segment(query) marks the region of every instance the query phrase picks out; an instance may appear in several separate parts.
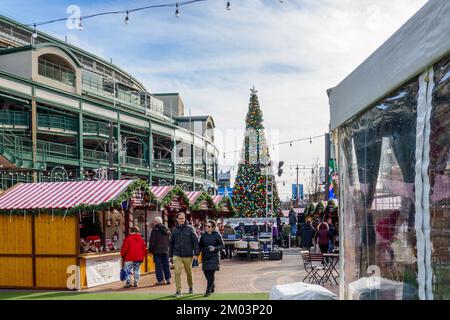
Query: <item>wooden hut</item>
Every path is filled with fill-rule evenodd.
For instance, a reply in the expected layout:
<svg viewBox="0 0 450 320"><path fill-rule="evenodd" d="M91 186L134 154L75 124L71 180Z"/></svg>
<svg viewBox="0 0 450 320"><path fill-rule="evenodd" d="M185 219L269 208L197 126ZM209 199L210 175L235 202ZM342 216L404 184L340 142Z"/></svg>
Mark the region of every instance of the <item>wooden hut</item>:
<svg viewBox="0 0 450 320"><path fill-rule="evenodd" d="M112 180L104 181L53 182L20 184L0 196L0 271L0 287L5 288L66 289L70 290L87 288L120 280L119 273L121 267L120 248L129 227L128 210L133 207L132 197L136 198L136 191L146 193L146 183L139 180ZM143 271L148 271L147 265L143 263Z"/></svg>

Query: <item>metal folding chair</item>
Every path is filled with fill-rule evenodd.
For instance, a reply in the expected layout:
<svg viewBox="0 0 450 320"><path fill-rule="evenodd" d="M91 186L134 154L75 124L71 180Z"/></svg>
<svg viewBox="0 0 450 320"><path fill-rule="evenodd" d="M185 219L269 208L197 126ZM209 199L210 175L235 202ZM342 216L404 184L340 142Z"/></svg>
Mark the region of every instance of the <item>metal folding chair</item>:
<svg viewBox="0 0 450 320"><path fill-rule="evenodd" d="M319 273L318 275L319 270L323 270L326 269L322 266L318 266L313 264L313 260L311 259L312 255L309 251L301 251L302 261L303 259L304 268L307 273L308 274L304 277L303 282L309 281L307 282L311 283L320 284L321 279L319 277ZM317 257L314 257L314 261L316 261Z"/></svg>

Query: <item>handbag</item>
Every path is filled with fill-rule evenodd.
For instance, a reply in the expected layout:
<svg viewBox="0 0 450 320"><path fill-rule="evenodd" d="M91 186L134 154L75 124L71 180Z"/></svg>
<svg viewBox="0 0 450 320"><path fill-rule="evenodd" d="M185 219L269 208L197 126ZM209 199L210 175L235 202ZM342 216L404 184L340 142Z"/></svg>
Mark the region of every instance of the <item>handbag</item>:
<svg viewBox="0 0 450 320"><path fill-rule="evenodd" d="M120 281L125 281L127 277L127 273L125 269L123 268L121 268L120 273Z"/></svg>

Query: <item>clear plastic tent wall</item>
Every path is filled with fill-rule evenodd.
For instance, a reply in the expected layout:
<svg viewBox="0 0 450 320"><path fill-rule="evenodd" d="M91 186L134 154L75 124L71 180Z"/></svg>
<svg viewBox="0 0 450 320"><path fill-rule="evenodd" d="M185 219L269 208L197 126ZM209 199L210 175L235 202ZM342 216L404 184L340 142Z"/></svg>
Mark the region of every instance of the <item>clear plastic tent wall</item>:
<svg viewBox="0 0 450 320"><path fill-rule="evenodd" d="M330 91L330 106L334 140L337 147L340 180L341 285L341 299L450 299L450 36L450 1L435 0L430 2L375 53L375 61L372 56L339 85ZM384 79L368 70L387 69ZM412 45L406 52L404 45L395 45L402 40ZM385 80L389 84L382 93L380 83ZM390 52L383 59L379 52ZM437 42L443 34L448 39Z"/></svg>

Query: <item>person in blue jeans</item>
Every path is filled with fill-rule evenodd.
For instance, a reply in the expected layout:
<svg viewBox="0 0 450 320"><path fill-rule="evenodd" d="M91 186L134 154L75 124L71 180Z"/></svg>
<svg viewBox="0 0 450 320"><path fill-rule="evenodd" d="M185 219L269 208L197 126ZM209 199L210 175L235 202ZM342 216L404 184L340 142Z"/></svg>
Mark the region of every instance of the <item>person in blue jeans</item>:
<svg viewBox="0 0 450 320"><path fill-rule="evenodd" d="M154 222L154 226L150 236L149 247L149 252L153 254L153 260L155 264L155 268L157 281L154 285L159 285L170 284L171 275L169 263L169 257L170 233L169 229L162 223L162 217L156 217Z"/></svg>
<svg viewBox="0 0 450 320"><path fill-rule="evenodd" d="M127 275L125 288L131 287L131 274L135 275L134 276L134 287L137 287L140 277L140 267L145 258L147 254L147 250L146 245L141 235L138 226L133 226L130 231L131 233L126 237L121 249L121 256L124 262L124 268Z"/></svg>

